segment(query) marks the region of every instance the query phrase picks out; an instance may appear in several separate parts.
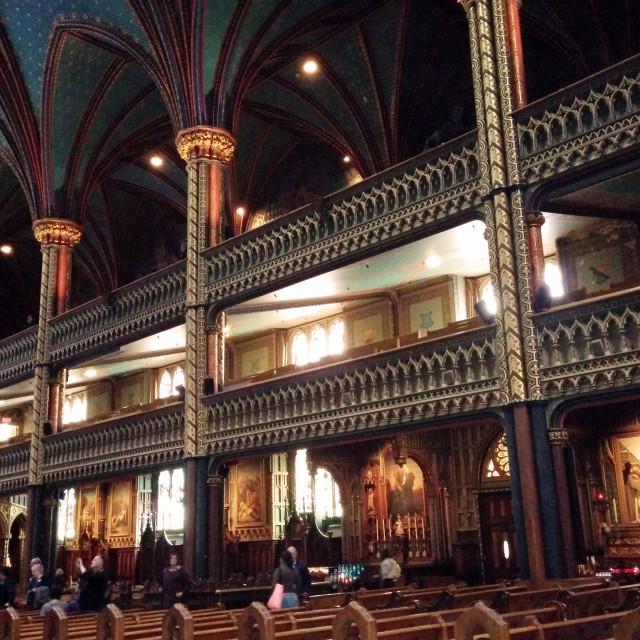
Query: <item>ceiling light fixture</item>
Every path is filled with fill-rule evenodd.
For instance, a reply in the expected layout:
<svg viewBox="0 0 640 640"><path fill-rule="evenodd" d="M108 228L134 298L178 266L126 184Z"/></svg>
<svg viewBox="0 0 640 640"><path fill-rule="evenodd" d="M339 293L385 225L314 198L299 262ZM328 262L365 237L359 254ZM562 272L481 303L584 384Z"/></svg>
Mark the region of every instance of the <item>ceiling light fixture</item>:
<svg viewBox="0 0 640 640"><path fill-rule="evenodd" d="M305 73L308 74L315 74L318 70L318 65L316 61L312 59L307 59L304 63L302 68Z"/></svg>
<svg viewBox="0 0 640 640"><path fill-rule="evenodd" d="M240 216L243 216L245 213L245 208L241 206L238 206L236 209L236 214Z"/></svg>
<svg viewBox="0 0 640 640"><path fill-rule="evenodd" d="M86 370L84 375L87 377L95 377L97 373L95 369L89 369L87 370Z"/></svg>
<svg viewBox="0 0 640 640"><path fill-rule="evenodd" d="M1 252L6 255L9 255L13 253L13 247L10 245L5 245L7 244L0 246L0 252Z"/></svg>
<svg viewBox="0 0 640 640"><path fill-rule="evenodd" d="M440 265L442 261L442 259L437 255L430 255L425 261L426 266L430 268L434 268Z"/></svg>
<svg viewBox="0 0 640 640"><path fill-rule="evenodd" d="M163 163L163 159L156 153L151 157L150 162L152 166L158 167L162 165Z"/></svg>
<svg viewBox="0 0 640 640"><path fill-rule="evenodd" d="M351 159L349 155L345 155L343 158L343 162L346 163L350 163L351 161Z"/></svg>

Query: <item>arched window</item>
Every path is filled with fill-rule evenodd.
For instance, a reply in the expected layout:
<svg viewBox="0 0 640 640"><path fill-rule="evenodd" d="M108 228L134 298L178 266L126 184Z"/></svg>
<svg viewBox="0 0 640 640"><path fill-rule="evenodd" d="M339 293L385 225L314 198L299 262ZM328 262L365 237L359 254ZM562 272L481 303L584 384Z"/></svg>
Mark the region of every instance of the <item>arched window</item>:
<svg viewBox="0 0 640 640"><path fill-rule="evenodd" d="M71 422L71 404L69 400L68 399L64 401L63 410L63 424L67 424Z"/></svg>
<svg viewBox="0 0 640 640"><path fill-rule="evenodd" d="M336 517L340 517L342 513L339 488L329 471L322 468L318 468L315 478L315 500L316 514L325 518Z"/></svg>
<svg viewBox="0 0 640 640"><path fill-rule="evenodd" d="M344 350L344 321L341 319L335 319L331 325L329 332L329 354L341 354Z"/></svg>
<svg viewBox="0 0 640 640"><path fill-rule="evenodd" d="M180 386L184 387L185 378L183 369L179 366L175 371L173 376L172 391L172 395L178 395L177 387Z"/></svg>
<svg viewBox="0 0 640 640"><path fill-rule="evenodd" d="M165 369L161 375L158 388L158 399L166 398L172 395L173 389L172 381L172 377L169 371Z"/></svg>
<svg viewBox="0 0 640 640"><path fill-rule="evenodd" d="M306 449L296 452L295 468L296 478L296 510L301 513L315 512L317 518L340 517L342 514L339 489L328 469L318 468L314 481L314 486L312 487L311 478L308 469Z"/></svg>
<svg viewBox="0 0 640 640"><path fill-rule="evenodd" d="M172 471L166 470L161 472L159 476L158 517L158 530L176 530L183 529L184 525L184 474L182 469L179 468Z"/></svg>
<svg viewBox="0 0 640 640"><path fill-rule="evenodd" d="M76 504L75 489L71 488L66 490L63 498L59 501L58 508L58 529L57 534L59 543L63 543L67 540L75 538L75 518Z"/></svg>
<svg viewBox="0 0 640 640"><path fill-rule="evenodd" d="M76 396L73 400L71 408L71 422L77 422L82 421L86 419L86 400L82 397Z"/></svg>
<svg viewBox="0 0 640 640"><path fill-rule="evenodd" d="M309 348L309 362L317 362L321 358L327 355L327 344L326 333L323 327L317 325L312 330Z"/></svg>
<svg viewBox="0 0 640 640"><path fill-rule="evenodd" d="M296 365L304 365L308 363L308 347L306 334L302 331L298 331L294 336L292 342L292 363Z"/></svg>
<svg viewBox="0 0 640 640"><path fill-rule="evenodd" d="M553 262L547 262L545 265L545 282L549 285L551 297L559 297L564 295L564 289L561 270L557 264Z"/></svg>
<svg viewBox="0 0 640 640"><path fill-rule="evenodd" d="M497 311L497 305L491 282L489 282L483 287L482 292L481 299L484 300L488 313L495 314Z"/></svg>
<svg viewBox="0 0 640 640"><path fill-rule="evenodd" d="M506 443L506 436L503 434L498 440L486 459L483 471L483 477L486 479L508 479L510 475L509 456Z"/></svg>
<svg viewBox="0 0 640 640"><path fill-rule="evenodd" d="M313 503L311 488L311 478L308 470L306 453L306 449L296 451L295 468L295 484L296 494L295 499L296 509L298 513L303 513L311 511Z"/></svg>

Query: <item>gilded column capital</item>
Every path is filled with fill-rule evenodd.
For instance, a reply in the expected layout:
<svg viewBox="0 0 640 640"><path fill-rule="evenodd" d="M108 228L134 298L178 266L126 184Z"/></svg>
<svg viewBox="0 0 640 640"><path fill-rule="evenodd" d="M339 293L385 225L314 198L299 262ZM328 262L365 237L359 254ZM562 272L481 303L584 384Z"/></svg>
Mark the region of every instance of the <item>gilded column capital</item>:
<svg viewBox="0 0 640 640"><path fill-rule="evenodd" d="M569 435L566 430L558 429L554 429L549 431L549 439L551 444L564 445L568 444L569 440Z"/></svg>
<svg viewBox="0 0 640 640"><path fill-rule="evenodd" d="M217 475L207 477L207 485L211 487L222 488L224 487L224 483L225 479L223 476Z"/></svg>
<svg viewBox="0 0 640 640"><path fill-rule="evenodd" d="M546 220L542 212L530 212L526 214L526 222L529 227L540 227L544 224Z"/></svg>
<svg viewBox="0 0 640 640"><path fill-rule="evenodd" d="M203 159L214 160L227 165L231 161L235 148L235 139L225 130L218 128L206 126L198 126L179 131L175 143L179 154L186 162Z"/></svg>
<svg viewBox="0 0 640 640"><path fill-rule="evenodd" d="M462 4L464 9L468 9L471 5L475 4L475 1L477 0L457 0L457 3Z"/></svg>
<svg viewBox="0 0 640 640"><path fill-rule="evenodd" d="M82 233L81 227L77 224L69 220L54 218L47 218L34 221L33 226L34 234L38 242L42 245L53 245L64 246L72 248L80 241Z"/></svg>

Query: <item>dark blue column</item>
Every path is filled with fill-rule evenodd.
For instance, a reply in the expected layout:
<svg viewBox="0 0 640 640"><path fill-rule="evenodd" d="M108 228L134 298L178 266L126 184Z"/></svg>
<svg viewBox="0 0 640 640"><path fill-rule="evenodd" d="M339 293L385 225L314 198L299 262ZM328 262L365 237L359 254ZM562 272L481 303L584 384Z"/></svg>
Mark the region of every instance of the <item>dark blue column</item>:
<svg viewBox="0 0 640 640"><path fill-rule="evenodd" d="M512 408L505 408L505 426L506 440L509 457L509 463L511 482L512 506L517 544L516 554L521 579L530 579L530 574L523 502L522 495L522 489L519 471L518 456L515 433L515 423Z"/></svg>
<svg viewBox="0 0 640 640"><path fill-rule="evenodd" d="M207 470L208 462L207 458L198 458L196 464L196 476L195 499L196 503L195 522L196 531L195 534L195 568L194 577L205 579L208 577L208 533L209 528L208 517L209 512L208 505L208 497Z"/></svg>
<svg viewBox="0 0 640 640"><path fill-rule="evenodd" d="M552 579L566 577L567 567L563 549L558 507L557 491L546 417L546 404L536 403L530 406L532 434L538 491L540 498L540 512L543 528L543 540L546 564L547 576Z"/></svg>

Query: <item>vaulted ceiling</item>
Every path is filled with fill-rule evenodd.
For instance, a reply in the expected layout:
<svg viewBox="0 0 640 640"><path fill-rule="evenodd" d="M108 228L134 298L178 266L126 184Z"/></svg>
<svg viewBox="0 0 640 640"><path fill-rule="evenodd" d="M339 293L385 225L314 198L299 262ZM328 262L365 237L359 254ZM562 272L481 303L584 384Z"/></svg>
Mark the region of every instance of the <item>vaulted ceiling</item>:
<svg viewBox="0 0 640 640"><path fill-rule="evenodd" d="M464 9L454 0L195 0L189 3L164 0L0 0L0 243L13 245L13 255L0 255L0 295L5 303L0 319L0 338L18 331L37 308L41 256L30 226L35 219L51 216L71 219L83 225L83 237L75 251L73 300L79 304L177 260L185 233L186 176L172 140L180 129L202 123L226 128L238 140L228 180L227 236L234 232L233 207L241 203L249 211L278 215L342 187L358 175L367 177L418 153L426 146L472 129L475 124L468 30ZM524 0L521 14L529 99L533 100L640 51L640 4L635 0ZM301 62L310 55L318 62L319 72L309 77L301 71ZM165 161L161 167L151 167L148 159L157 152Z"/></svg>

